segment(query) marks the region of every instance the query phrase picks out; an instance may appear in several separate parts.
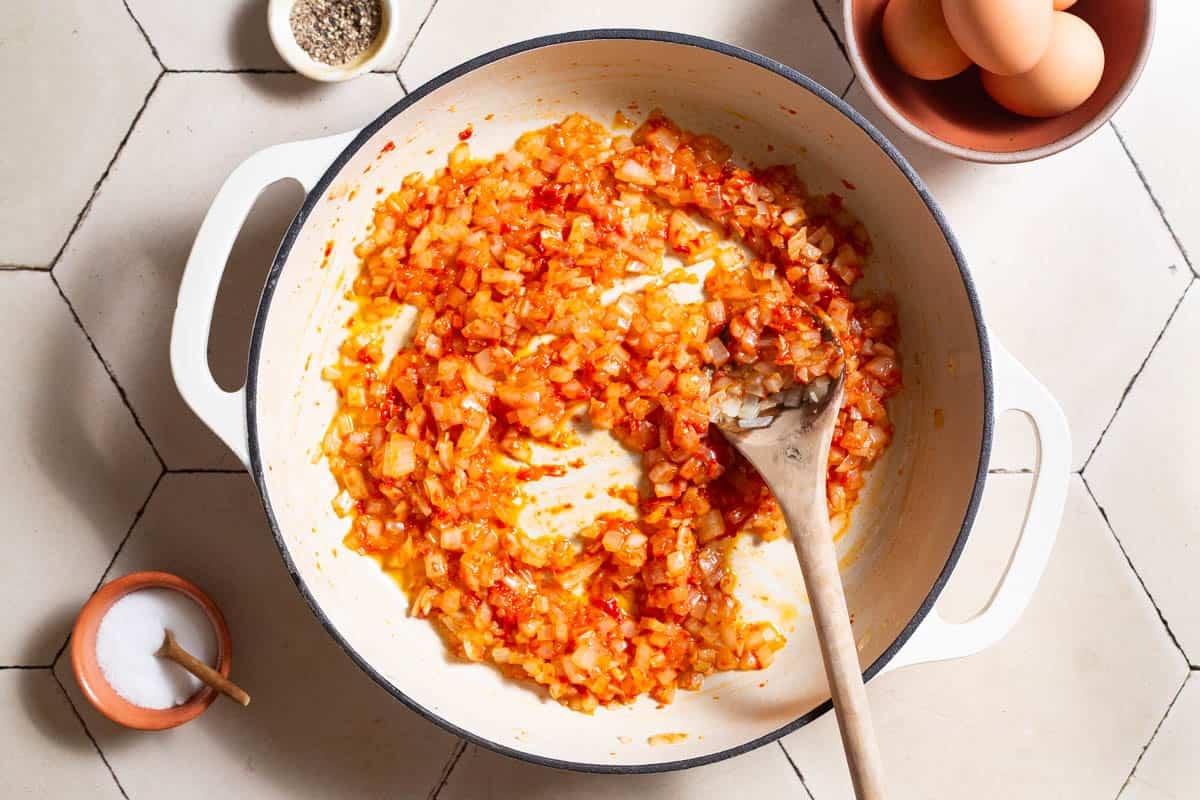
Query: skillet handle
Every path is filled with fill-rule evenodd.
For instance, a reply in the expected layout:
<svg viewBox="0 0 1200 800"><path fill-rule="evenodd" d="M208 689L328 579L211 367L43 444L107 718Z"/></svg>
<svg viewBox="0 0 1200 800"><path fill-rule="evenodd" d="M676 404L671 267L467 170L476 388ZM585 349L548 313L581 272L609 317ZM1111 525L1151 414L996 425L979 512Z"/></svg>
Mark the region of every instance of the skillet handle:
<svg viewBox="0 0 1200 800"><path fill-rule="evenodd" d="M1020 538L1005 573L986 608L975 617L963 623L949 623L934 608L885 671L915 664L959 658L977 653L995 644L1010 632L1029 603L1048 562L1062 516L1070 477L1071 439L1066 417L1050 392L992 337L990 337L996 391L995 416L1007 410L1017 410L1026 414L1035 425L1038 454L1033 487Z"/></svg>
<svg viewBox="0 0 1200 800"><path fill-rule="evenodd" d="M219 190L199 229L182 276L171 333L170 354L172 373L180 393L191 409L233 452L244 464L249 464L244 387L232 392L223 390L212 377L207 354L212 316L222 276L231 250L246 218L263 190L278 180L291 178L299 182L308 194L338 153L346 146L357 132L274 146L258 152L240 164L229 176Z"/></svg>

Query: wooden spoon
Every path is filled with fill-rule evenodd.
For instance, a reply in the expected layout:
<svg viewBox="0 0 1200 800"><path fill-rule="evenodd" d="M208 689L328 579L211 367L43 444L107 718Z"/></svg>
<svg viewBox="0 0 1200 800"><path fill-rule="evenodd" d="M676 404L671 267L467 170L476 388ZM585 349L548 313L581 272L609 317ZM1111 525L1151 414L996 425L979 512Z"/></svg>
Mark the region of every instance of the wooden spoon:
<svg viewBox="0 0 1200 800"><path fill-rule="evenodd" d="M250 697L246 692L215 669L201 661L181 647L176 641L172 632L168 628L165 632L163 644L154 655L175 662L204 683L242 705L247 706L250 702Z"/></svg>
<svg viewBox="0 0 1200 800"><path fill-rule="evenodd" d="M885 797L881 760L872 725L854 636L852 631L827 509L826 478L829 448L843 396L845 371L819 389L813 383L806 390L807 399L797 408L776 409L774 419L766 427L742 428L735 419L718 425L727 438L759 472L781 506L800 563L856 797L860 800L881 800ZM826 325L826 341L838 341Z"/></svg>

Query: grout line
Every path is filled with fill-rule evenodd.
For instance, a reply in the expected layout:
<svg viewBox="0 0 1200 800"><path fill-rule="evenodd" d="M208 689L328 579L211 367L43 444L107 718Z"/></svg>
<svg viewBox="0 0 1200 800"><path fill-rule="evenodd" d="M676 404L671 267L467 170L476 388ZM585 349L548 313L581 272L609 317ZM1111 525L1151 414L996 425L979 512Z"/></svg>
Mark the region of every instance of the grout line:
<svg viewBox="0 0 1200 800"><path fill-rule="evenodd" d="M51 272L62 256L77 230L89 211L103 183L115 164L131 136L157 87L166 71L159 73L153 82L128 128L103 172L95 183L87 201L77 216L63 243L49 265Z"/></svg>
<svg viewBox="0 0 1200 800"><path fill-rule="evenodd" d="M104 359L91 335L87 330L73 305L70 301L53 271L89 211L103 184L119 158L163 77L167 73L163 71L156 77L123 137L101 175L94 185L88 199L77 216L64 241L48 267L51 280L67 307L74 321L103 367L138 429L142 434L159 464L161 469L165 469L165 462L161 454L149 435L131 403L125 390L120 384L110 364Z"/></svg>
<svg viewBox="0 0 1200 800"><path fill-rule="evenodd" d="M857 76L852 74L851 78L844 90L840 93L839 97L844 100L854 86L857 80Z"/></svg>
<svg viewBox="0 0 1200 800"><path fill-rule="evenodd" d="M288 75L297 76L301 74L292 69L284 68L254 68L247 67L243 68L165 68L163 73L174 75L203 74L260 75ZM394 70L371 70L364 74L379 75L392 75Z"/></svg>
<svg viewBox="0 0 1200 800"><path fill-rule="evenodd" d="M166 70L166 67L148 34L132 10L129 5L128 0L122 0L124 6L129 16L135 24L149 48L154 58L162 70Z"/></svg>
<svg viewBox="0 0 1200 800"><path fill-rule="evenodd" d="M807 785L802 773L794 762L786 748L779 739L776 742L780 749L799 780L809 800L815 800L814 796Z"/></svg>
<svg viewBox="0 0 1200 800"><path fill-rule="evenodd" d="M243 468L167 468L164 474L169 474L173 475L180 474L248 474L247 469Z"/></svg>
<svg viewBox="0 0 1200 800"><path fill-rule="evenodd" d="M1093 447L1084 462L1080 472L1086 471L1109 429L1113 423L1136 382L1148 364L1156 349L1186 297L1196 280L1192 278L1188 282L1149 349L1145 357L1125 387L1113 412Z"/></svg>
<svg viewBox="0 0 1200 800"><path fill-rule="evenodd" d="M155 493L157 488L166 474L164 469L155 480L142 504L136 512L123 537L89 596L95 593L103 584L107 576L141 518ZM56 653L51 666L53 668L61 657L70 641L70 632Z"/></svg>
<svg viewBox="0 0 1200 800"><path fill-rule="evenodd" d="M45 665L0 665L0 671L9 670L30 670L51 669L53 668L53 664L47 666Z"/></svg>
<svg viewBox="0 0 1200 800"><path fill-rule="evenodd" d="M0 272L48 272L50 268L48 267L40 267L15 264L4 264L0 266Z"/></svg>
<svg viewBox="0 0 1200 800"><path fill-rule="evenodd" d="M164 70L168 74L268 74L299 75L293 69L282 68L170 68Z"/></svg>
<svg viewBox="0 0 1200 800"><path fill-rule="evenodd" d="M1151 188L1147 179L1140 165L1134 157L1128 145L1120 131L1114 123L1110 121L1111 126L1120 144L1152 202L1165 226L1194 276L1200 277L1200 274L1193 265L1185 247L1172 226L1163 207Z"/></svg>
<svg viewBox="0 0 1200 800"><path fill-rule="evenodd" d="M51 271L50 278L67 307L76 325L83 334L91 349L103 367L126 409L130 414L136 426L143 436L162 470L166 470L166 464L161 454L149 435L141 420L134 409L125 390L120 384L113 369L101 354L95 342L87 331L74 307L56 277Z"/></svg>
<svg viewBox="0 0 1200 800"><path fill-rule="evenodd" d="M59 688L80 725L113 779L122 797L129 800L129 797L111 765L72 700L65 687L52 669L50 673Z"/></svg>
<svg viewBox="0 0 1200 800"><path fill-rule="evenodd" d="M1146 753L1156 738L1176 702L1181 695L1191 677L1190 672L1185 678L1168 705L1166 710L1156 726L1149 739L1139 753L1128 775L1117 793L1118 800L1129 784Z"/></svg>
<svg viewBox="0 0 1200 800"><path fill-rule="evenodd" d="M427 800L437 800L440 793L447 783L451 775L468 746L466 740L460 739L456 745L441 772L438 781L427 796Z"/></svg>
<svg viewBox="0 0 1200 800"><path fill-rule="evenodd" d="M812 0L812 4L826 27L831 34L837 47L841 53L845 61L849 64L848 54L844 44L820 3L819 0Z"/></svg>
<svg viewBox="0 0 1200 800"><path fill-rule="evenodd" d="M409 91L400 76L400 71L403 65L406 61L415 43L436 7L438 0L433 0L428 10L423 18L405 49L395 69L395 73L402 88L408 95Z"/></svg>
<svg viewBox="0 0 1200 800"><path fill-rule="evenodd" d="M400 77L398 69L393 73L401 89L404 96L407 96L408 91Z"/></svg>
<svg viewBox="0 0 1200 800"><path fill-rule="evenodd" d="M1129 567L1141 586L1146 596L1150 601L1171 641L1182 656L1186 664L1190 666L1191 662L1154 598L1115 531L1106 511L1097 498L1085 476L1081 475L1081 481L1117 544Z"/></svg>
<svg viewBox="0 0 1200 800"><path fill-rule="evenodd" d="M1029 468L988 468L988 474L1004 474L1008 475L1033 474L1033 469Z"/></svg>

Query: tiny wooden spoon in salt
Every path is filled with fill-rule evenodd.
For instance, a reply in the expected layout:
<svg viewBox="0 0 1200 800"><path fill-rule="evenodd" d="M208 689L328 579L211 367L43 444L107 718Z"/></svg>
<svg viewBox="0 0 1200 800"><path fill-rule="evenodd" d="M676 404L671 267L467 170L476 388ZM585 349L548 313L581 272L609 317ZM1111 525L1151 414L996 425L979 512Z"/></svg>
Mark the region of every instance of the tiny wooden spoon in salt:
<svg viewBox="0 0 1200 800"><path fill-rule="evenodd" d="M176 641L172 632L168 628L165 632L163 644L154 655L173 661L207 685L243 706L250 704L250 695L219 672L201 661L181 647Z"/></svg>

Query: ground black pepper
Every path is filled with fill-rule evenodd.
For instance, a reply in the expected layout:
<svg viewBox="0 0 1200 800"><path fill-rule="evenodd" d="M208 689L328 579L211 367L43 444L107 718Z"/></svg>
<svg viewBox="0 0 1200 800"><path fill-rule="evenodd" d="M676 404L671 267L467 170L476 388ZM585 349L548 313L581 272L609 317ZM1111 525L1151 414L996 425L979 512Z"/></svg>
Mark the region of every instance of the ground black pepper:
<svg viewBox="0 0 1200 800"><path fill-rule="evenodd" d="M296 43L314 60L334 66L348 63L365 51L377 37L381 26L382 9L379 0L296 0L290 14L290 23Z"/></svg>

